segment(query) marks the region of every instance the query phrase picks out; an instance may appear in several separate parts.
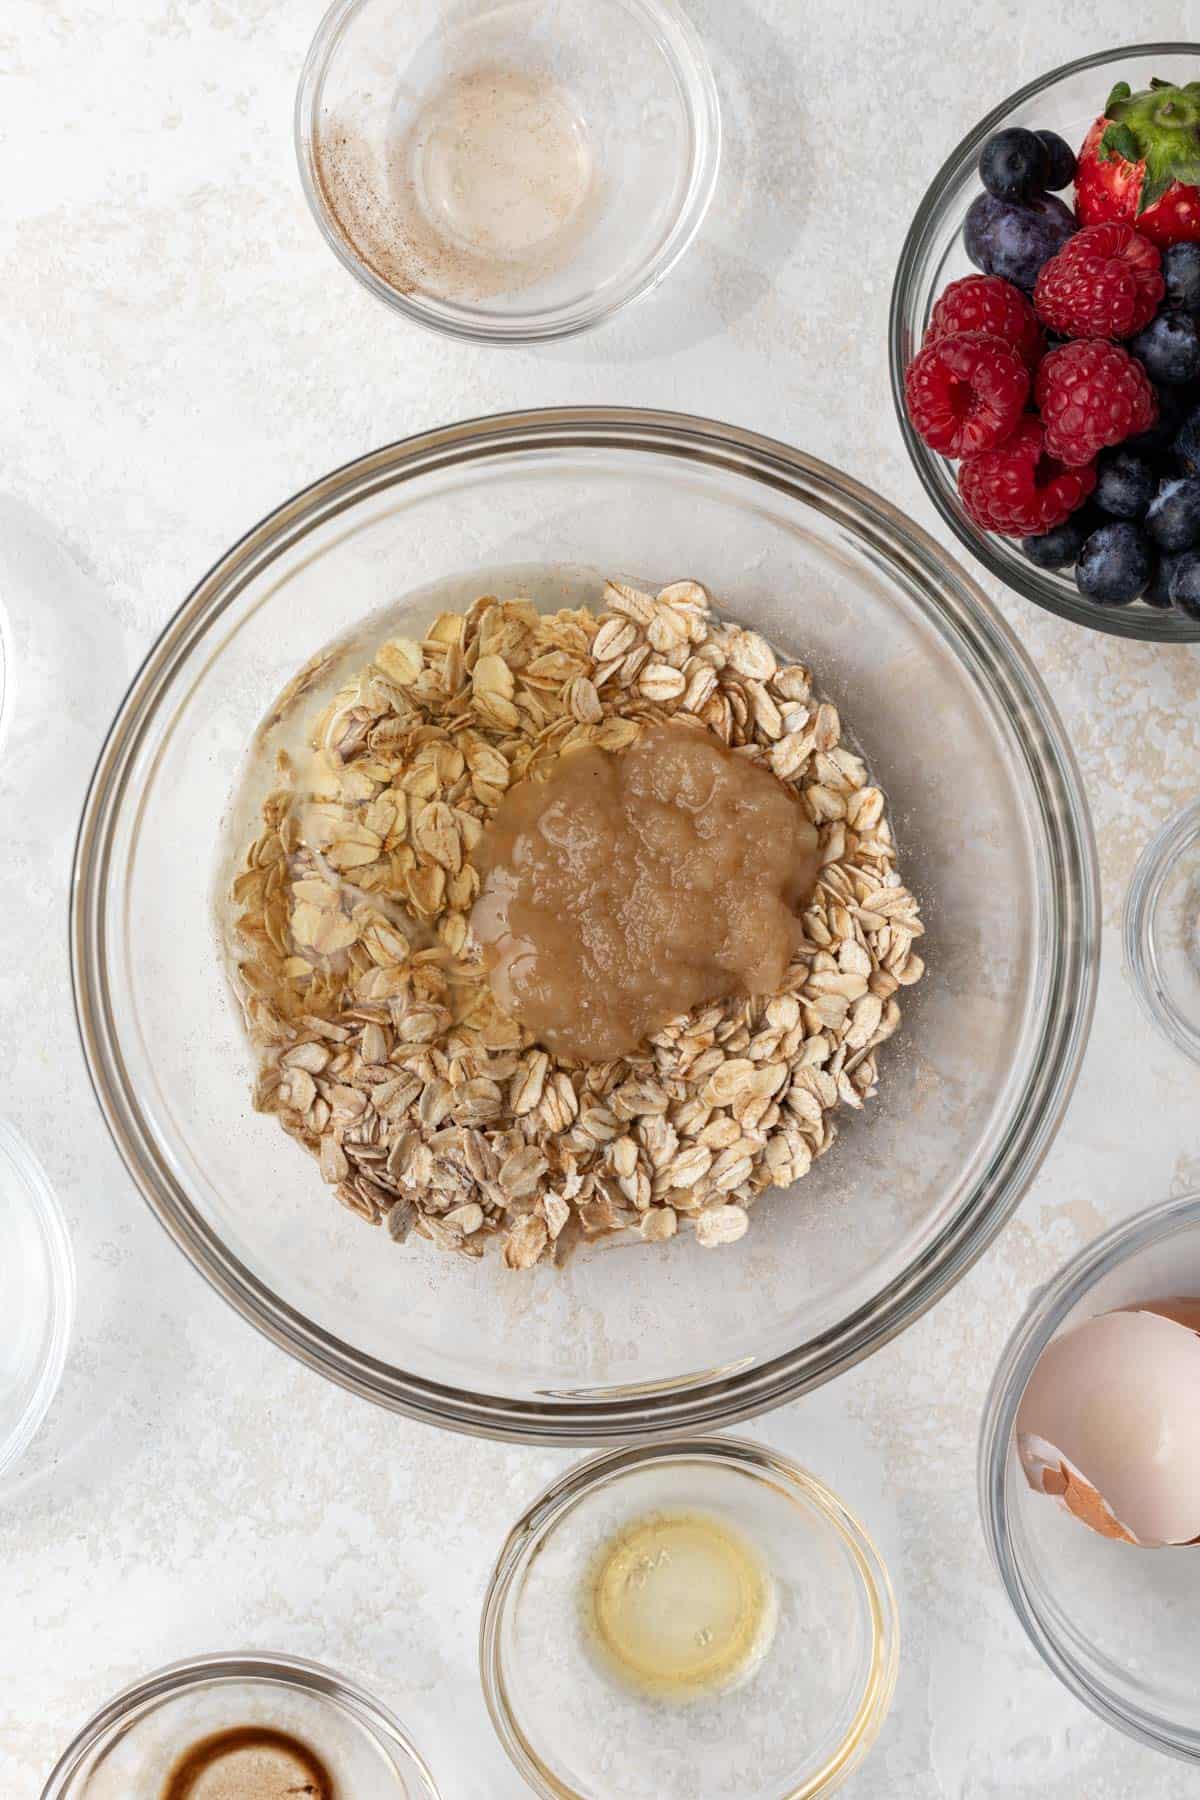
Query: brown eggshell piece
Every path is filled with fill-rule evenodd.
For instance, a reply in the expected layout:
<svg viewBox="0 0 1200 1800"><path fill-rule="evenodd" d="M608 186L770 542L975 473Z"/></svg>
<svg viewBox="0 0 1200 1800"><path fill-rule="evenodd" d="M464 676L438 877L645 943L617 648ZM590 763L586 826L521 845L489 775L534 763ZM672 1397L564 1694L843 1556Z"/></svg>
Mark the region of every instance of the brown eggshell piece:
<svg viewBox="0 0 1200 1800"><path fill-rule="evenodd" d="M1116 1518L1107 1504L1094 1488L1081 1477L1077 1479L1064 1467L1062 1471L1065 1487L1063 1498L1066 1508L1083 1523L1104 1537L1133 1544L1139 1542Z"/></svg>
<svg viewBox="0 0 1200 1800"><path fill-rule="evenodd" d="M1054 1446L1032 1434L1020 1434L1019 1455L1030 1486L1054 1499L1081 1522L1105 1538L1136 1545L1140 1542L1117 1518L1104 1499L1082 1473L1071 1465Z"/></svg>

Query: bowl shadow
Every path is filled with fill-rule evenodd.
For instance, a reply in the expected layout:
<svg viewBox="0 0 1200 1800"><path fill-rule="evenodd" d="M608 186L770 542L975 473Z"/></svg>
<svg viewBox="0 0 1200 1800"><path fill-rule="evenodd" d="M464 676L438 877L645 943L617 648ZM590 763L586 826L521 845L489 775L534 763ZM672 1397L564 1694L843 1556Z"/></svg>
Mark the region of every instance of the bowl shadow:
<svg viewBox="0 0 1200 1800"><path fill-rule="evenodd" d="M45 1170L68 1223L76 1270L76 1309L63 1377L46 1418L25 1454L0 1483L0 1502L38 1508L66 1505L89 1479L106 1480L142 1440L156 1413L168 1405L182 1371L177 1318L164 1319L171 1289L167 1261L176 1255L147 1213L115 1154L90 1088L75 1026L68 949L68 909L74 836L97 751L132 671L133 657L100 589L39 515L25 504L0 494L0 600L5 668L4 754L0 761L0 816L5 820L8 878L0 905L0 934L6 950L6 1004L0 1017L0 1066L6 1071L2 1106Z"/></svg>
<svg viewBox="0 0 1200 1800"><path fill-rule="evenodd" d="M697 0L688 9L710 55L720 100L722 133L721 163L712 202L694 243L656 291L594 332L544 348L548 359L564 363L596 361L598 343L625 362L651 361L674 355L726 333L770 294L800 235L806 210L805 170L811 159L802 108L763 104L764 93L801 93L800 75L785 38L742 0Z"/></svg>

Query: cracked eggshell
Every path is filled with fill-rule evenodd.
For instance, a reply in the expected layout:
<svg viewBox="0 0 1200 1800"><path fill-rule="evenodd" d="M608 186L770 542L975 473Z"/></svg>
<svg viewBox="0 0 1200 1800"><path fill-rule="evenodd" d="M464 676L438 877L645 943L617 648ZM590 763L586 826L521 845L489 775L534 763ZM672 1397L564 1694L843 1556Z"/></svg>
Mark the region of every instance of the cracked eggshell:
<svg viewBox="0 0 1200 1800"><path fill-rule="evenodd" d="M1102 1496L1080 1471L1071 1464L1054 1445L1034 1433L1018 1431L1018 1452L1023 1469L1031 1487L1057 1500L1062 1507L1099 1534L1110 1539L1131 1543L1138 1542L1112 1511Z"/></svg>
<svg viewBox="0 0 1200 1800"><path fill-rule="evenodd" d="M1018 1455L1030 1486L1050 1496L1099 1535L1144 1547L1189 1544L1200 1538L1200 1300L1172 1299L1099 1315L1078 1325L1051 1342L1040 1357L1022 1398L1016 1425Z"/></svg>

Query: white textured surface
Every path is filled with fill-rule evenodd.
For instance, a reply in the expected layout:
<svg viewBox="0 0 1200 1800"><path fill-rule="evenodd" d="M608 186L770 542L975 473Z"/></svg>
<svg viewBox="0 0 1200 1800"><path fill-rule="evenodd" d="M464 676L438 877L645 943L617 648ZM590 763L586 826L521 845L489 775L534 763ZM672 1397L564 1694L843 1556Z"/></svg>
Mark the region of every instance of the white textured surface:
<svg viewBox="0 0 1200 1800"><path fill-rule="evenodd" d="M988 3L954 10L910 0L833 15L813 0L709 0L693 5L719 66L730 149L704 238L658 297L594 336L540 352L473 351L398 324L334 264L303 209L290 148L291 91L323 0L6 0L0 15L0 119L7 177L0 240L1 483L42 517L90 578L107 653L97 655L21 583L27 519L0 518L0 597L69 659L70 732L31 729L36 683L19 692L0 794L7 857L0 902L0 1106L30 1138L63 1198L74 1234L81 1289L76 1336L61 1396L0 1511L0 1794L28 1800L78 1723L117 1687L167 1659L214 1648L271 1647L323 1658L359 1676L407 1720L451 1800L514 1800L520 1789L491 1740L474 1673L477 1608L494 1551L517 1510L567 1457L440 1436L345 1397L262 1341L210 1293L151 1219L112 1153L86 1087L70 1014L64 935L69 842L88 760L129 668L197 576L244 528L301 484L376 444L455 417L516 405L617 400L707 412L780 435L841 465L933 524L904 456L887 400L884 326L891 271L910 214L936 162L994 99L1064 58L1130 38L1183 38L1184 5L1065 0L1053 8ZM1109 1221L1200 1180L1200 1076L1144 1025L1120 965L1118 913L1135 857L1152 830L1194 792L1200 760L1200 652L1132 646L1064 625L1009 599L1003 610L1033 650L1077 744L1095 813L1103 866L1106 942L1096 1027L1073 1109L1039 1180L997 1246L933 1314L847 1379L753 1428L837 1486L878 1536L899 1588L906 1632L899 1694L879 1747L847 1790L854 1800L1185 1796L1196 1776L1117 1737L1066 1695L1024 1642L983 1553L974 1497L974 1434L988 1373L1031 1288Z"/></svg>

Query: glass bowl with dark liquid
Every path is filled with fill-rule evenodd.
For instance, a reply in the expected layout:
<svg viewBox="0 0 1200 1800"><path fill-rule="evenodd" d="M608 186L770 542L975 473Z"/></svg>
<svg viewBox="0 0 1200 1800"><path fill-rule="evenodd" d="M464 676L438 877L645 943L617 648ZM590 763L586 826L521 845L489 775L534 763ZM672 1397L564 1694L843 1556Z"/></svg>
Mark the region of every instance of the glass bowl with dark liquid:
<svg viewBox="0 0 1200 1800"><path fill-rule="evenodd" d="M208 1655L162 1668L111 1699L83 1726L48 1778L41 1800L197 1800L213 1792L232 1800L272 1800L276 1794L293 1792L321 1800L440 1800L432 1775L399 1722L370 1695L330 1669L295 1658L264 1654Z"/></svg>

